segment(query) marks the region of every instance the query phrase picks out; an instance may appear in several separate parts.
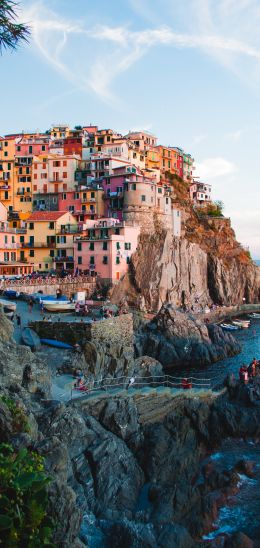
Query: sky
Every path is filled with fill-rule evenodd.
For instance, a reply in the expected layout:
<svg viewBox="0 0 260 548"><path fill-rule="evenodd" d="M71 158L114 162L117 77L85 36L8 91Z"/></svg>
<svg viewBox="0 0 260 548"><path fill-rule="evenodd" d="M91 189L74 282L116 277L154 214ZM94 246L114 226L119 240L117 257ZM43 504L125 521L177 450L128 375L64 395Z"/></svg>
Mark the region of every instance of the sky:
<svg viewBox="0 0 260 548"><path fill-rule="evenodd" d="M260 172L259 167L260 101L260 0L115 0L94 2L89 0L22 0L20 4L20 19L30 24L32 33L30 43L21 47L14 53L4 53L1 59L1 87L2 101L0 134L24 130L46 130L54 123L67 123L72 126L92 123L104 128L111 128L123 133L136 129L145 129L157 135L160 144L182 147L196 159L196 175L213 186L213 197L224 202L226 216L230 216L239 241L249 247L253 257L260 259Z"/></svg>

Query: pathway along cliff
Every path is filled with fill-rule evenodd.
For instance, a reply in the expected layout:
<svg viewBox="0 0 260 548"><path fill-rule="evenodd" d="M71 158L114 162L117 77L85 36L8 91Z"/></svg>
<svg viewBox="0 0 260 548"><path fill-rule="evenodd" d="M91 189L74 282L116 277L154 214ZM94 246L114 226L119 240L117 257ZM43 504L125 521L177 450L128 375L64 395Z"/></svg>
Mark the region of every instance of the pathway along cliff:
<svg viewBox="0 0 260 548"><path fill-rule="evenodd" d="M11 443L16 450L25 447L32 448L45 457L45 468L52 481L48 488L48 514L54 518L55 528L52 541L56 547L140 547L187 548L203 546L206 541L213 546L240 546L239 541L243 536L244 525L237 520L238 531L234 532L234 523L226 538L202 540L212 533L213 524L218 518L218 510L227 506L228 499L239 494L241 476L258 474L251 463L226 460L220 468L215 465L217 455L210 462L204 461L227 440L247 439L256 442L260 437L260 376L247 386L230 380L226 391L212 395L206 393L198 398L191 396L173 395L168 391L141 393L133 389L110 398L100 396L64 405L50 399L50 373L48 366L26 348L17 346L12 339L12 325L0 312L0 364L1 386L0 411L0 435L2 441ZM6 397L28 415L28 424L25 432L21 423L18 429L7 406ZM257 523L251 533L257 536ZM221 529L221 520L217 526Z"/></svg>

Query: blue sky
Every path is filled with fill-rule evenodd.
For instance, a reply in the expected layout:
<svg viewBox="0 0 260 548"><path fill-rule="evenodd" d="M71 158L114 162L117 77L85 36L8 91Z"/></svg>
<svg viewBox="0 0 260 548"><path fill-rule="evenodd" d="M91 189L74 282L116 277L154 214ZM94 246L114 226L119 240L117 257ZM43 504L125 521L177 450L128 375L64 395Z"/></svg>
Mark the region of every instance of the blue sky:
<svg viewBox="0 0 260 548"><path fill-rule="evenodd" d="M126 132L130 129L147 129L158 135L160 143L181 146L193 154L197 162L196 174L213 185L213 196L225 202L225 214L231 216L239 241L250 246L253 257L260 258L260 188L259 184L260 84L260 5L258 0L139 0L100 0L96 2L88 0L22 0L21 18L32 26L32 41L13 54L7 53L1 58L2 94L1 133L23 130L47 129L52 123L66 122L72 125L92 123Z"/></svg>

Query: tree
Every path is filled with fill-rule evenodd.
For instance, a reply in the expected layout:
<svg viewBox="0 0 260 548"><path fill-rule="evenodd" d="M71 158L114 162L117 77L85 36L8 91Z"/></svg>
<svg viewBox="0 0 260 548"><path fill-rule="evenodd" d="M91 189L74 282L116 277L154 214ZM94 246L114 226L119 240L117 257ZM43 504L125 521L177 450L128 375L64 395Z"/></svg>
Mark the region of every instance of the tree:
<svg viewBox="0 0 260 548"><path fill-rule="evenodd" d="M30 28L25 24L17 23L18 13L17 14L18 6L18 2L11 0L0 0L0 53L2 54L4 49L9 49L14 50L20 42L24 41L27 42L30 34Z"/></svg>

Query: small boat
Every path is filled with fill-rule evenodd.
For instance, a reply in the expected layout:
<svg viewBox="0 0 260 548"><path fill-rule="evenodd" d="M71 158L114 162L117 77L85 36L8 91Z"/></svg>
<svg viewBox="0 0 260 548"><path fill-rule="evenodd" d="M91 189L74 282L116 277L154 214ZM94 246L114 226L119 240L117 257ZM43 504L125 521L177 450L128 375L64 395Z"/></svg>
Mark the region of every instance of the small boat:
<svg viewBox="0 0 260 548"><path fill-rule="evenodd" d="M225 330L231 330L229 331L238 330L239 328L239 327L234 325L228 324L223 324L225 323L221 324L220 323L220 327Z"/></svg>
<svg viewBox="0 0 260 548"><path fill-rule="evenodd" d="M253 314L249 314L248 316L253 319L260 319L260 313L251 313Z"/></svg>
<svg viewBox="0 0 260 548"><path fill-rule="evenodd" d="M12 321L13 319L14 313L15 312L11 310L6 308L5 306L4 308L4 312L7 317Z"/></svg>
<svg viewBox="0 0 260 548"><path fill-rule="evenodd" d="M17 306L15 302L10 301L2 299L0 299L0 303L4 308L8 308L10 312L11 311L15 312L14 311L16 310L16 306Z"/></svg>
<svg viewBox="0 0 260 548"><path fill-rule="evenodd" d="M249 328L250 324L250 321L237 320L233 320L235 321L232 321L232 324L239 327L239 328L246 329L244 328Z"/></svg>
<svg viewBox="0 0 260 548"><path fill-rule="evenodd" d="M48 301L43 300L45 301L42 301L46 310L50 312L65 312L74 311L75 309L75 304L70 301L60 301L58 300Z"/></svg>
<svg viewBox="0 0 260 548"><path fill-rule="evenodd" d="M4 292L4 296L11 299L14 298L18 298L20 294L21 293L15 290L5 290Z"/></svg>
<svg viewBox="0 0 260 548"><path fill-rule="evenodd" d="M41 344L40 338L38 336L33 330L28 327L27 327L22 330L22 332L21 336L23 344L30 347L33 352L40 348Z"/></svg>
<svg viewBox="0 0 260 548"><path fill-rule="evenodd" d="M73 349L73 346L67 343L53 339L47 339L43 338L45 339L40 339L40 342L43 344L54 347L64 349L69 349L67 350Z"/></svg>

